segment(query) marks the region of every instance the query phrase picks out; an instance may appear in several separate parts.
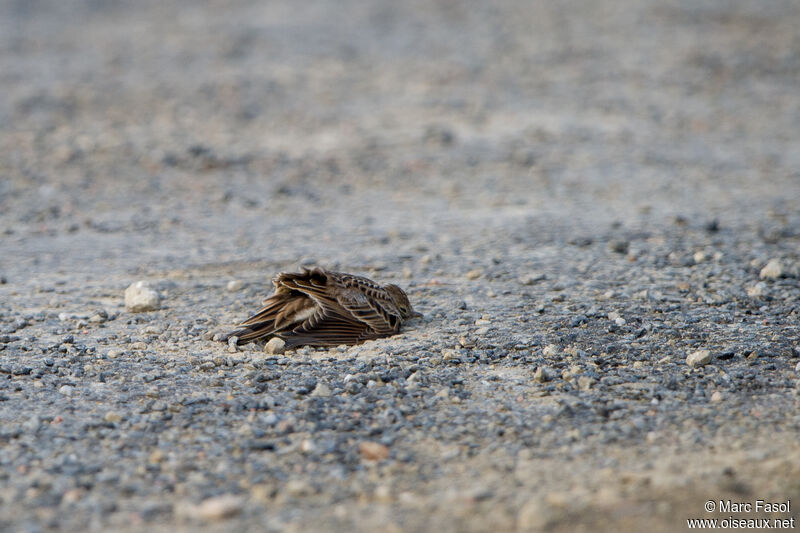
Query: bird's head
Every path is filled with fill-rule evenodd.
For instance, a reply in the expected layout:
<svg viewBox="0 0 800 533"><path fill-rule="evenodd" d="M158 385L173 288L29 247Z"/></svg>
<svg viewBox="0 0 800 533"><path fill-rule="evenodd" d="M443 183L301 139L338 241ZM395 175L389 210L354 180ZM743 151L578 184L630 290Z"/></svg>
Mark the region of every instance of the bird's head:
<svg viewBox="0 0 800 533"><path fill-rule="evenodd" d="M413 318L422 316L422 314L413 310L407 295L401 288L394 284L390 284L385 286L386 291L388 292L401 315L403 319Z"/></svg>

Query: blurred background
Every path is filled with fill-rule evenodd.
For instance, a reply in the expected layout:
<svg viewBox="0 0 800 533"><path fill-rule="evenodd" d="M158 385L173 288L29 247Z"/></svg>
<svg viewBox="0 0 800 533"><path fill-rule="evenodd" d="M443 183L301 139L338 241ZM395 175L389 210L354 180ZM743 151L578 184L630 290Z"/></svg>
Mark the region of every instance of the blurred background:
<svg viewBox="0 0 800 533"><path fill-rule="evenodd" d="M623 222L631 227L658 227L679 217L700 224L715 220L731 226L767 224L796 211L800 178L800 98L797 91L800 72L799 4L791 0L747 1L486 2L240 1L8 1L0 3L0 214L4 256L34 273L59 268L89 275L147 265L154 269L180 264L260 258L291 261L304 257L329 262L375 262L377 256L412 256L430 248L478 254L471 244L512 233L536 246Z"/></svg>

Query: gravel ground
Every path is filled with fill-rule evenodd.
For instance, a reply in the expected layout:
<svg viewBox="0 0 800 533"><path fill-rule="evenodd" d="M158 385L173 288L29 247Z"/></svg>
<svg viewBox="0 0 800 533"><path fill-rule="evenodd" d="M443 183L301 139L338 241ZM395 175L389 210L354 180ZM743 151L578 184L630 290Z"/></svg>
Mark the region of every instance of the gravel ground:
<svg viewBox="0 0 800 533"><path fill-rule="evenodd" d="M0 530L173 531L511 531L686 530L686 518L727 517L703 511L707 499L793 501L792 516L800 504L800 339L800 95L800 6L794 1L425 2L121 2L0 2L0 320ZM314 263L406 287L423 316L394 337L354 347L269 354L252 345L235 351L210 339L257 308L275 273ZM124 289L141 279L159 293L159 309L138 313L125 311Z"/></svg>

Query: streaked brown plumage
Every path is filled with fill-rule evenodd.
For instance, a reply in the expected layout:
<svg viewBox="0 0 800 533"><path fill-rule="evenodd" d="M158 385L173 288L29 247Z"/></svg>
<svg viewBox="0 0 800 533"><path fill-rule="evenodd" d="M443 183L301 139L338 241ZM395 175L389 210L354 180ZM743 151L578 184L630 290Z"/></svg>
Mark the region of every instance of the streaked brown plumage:
<svg viewBox="0 0 800 533"><path fill-rule="evenodd" d="M333 346L343 344L357 344L367 340L388 336L398 333L404 320L421 315L413 310L405 292L394 284L382 286L369 279L355 275L330 271L320 268L312 268L299 273L280 273L273 281L275 293L263 301L264 307L251 317L240 324L238 329L230 333L227 338L237 336L240 344L275 337L283 338L288 349L304 345L315 346Z"/></svg>

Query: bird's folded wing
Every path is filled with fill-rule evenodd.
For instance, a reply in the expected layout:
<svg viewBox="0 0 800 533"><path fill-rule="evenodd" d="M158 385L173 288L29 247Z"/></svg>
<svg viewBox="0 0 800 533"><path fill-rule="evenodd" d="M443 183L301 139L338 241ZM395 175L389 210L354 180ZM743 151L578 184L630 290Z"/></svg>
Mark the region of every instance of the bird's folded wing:
<svg viewBox="0 0 800 533"><path fill-rule="evenodd" d="M255 314L240 324L240 326L249 326L262 323L268 321L273 321L276 317L292 299L288 293L278 293L264 300L264 307Z"/></svg>
<svg viewBox="0 0 800 533"><path fill-rule="evenodd" d="M395 333L399 327L399 318L389 312L382 306L382 302L374 298L370 298L358 289L347 289L340 291L337 295L337 302L355 318L364 323L373 331L380 335Z"/></svg>
<svg viewBox="0 0 800 533"><path fill-rule="evenodd" d="M375 333L370 331L366 324L320 307L314 314L289 333L283 334L288 348L306 344L312 344L320 346L334 346L342 344L356 344L368 339L375 338Z"/></svg>

